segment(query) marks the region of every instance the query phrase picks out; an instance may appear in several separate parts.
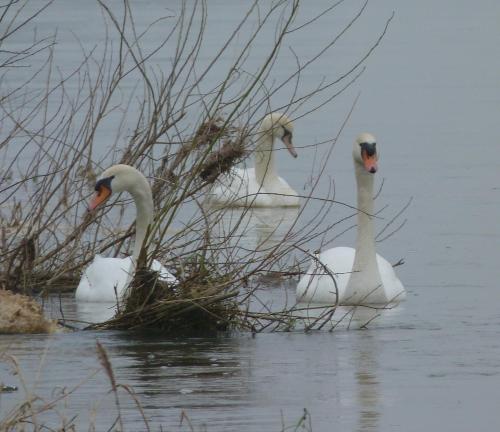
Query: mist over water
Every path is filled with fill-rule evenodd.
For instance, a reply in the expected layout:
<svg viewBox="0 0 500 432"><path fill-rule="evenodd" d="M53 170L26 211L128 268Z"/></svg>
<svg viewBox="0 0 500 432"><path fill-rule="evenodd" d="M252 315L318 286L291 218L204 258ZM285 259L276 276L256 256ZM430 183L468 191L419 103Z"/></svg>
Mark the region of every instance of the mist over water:
<svg viewBox="0 0 500 432"><path fill-rule="evenodd" d="M278 172L300 193L313 175L326 144L316 153L309 145L335 137L358 93L359 99L328 164L328 176L323 179L316 195L326 194L334 178L337 200L355 206L355 186L351 155L353 138L364 130L376 135L381 150L377 185L385 180L375 208L384 209L376 223L378 232L411 197L413 201L400 220L408 219L403 228L376 247L388 261L406 260L396 270L407 291L407 301L373 321L366 330L340 328L332 332L227 335L218 338L172 339L157 335L114 332L0 336L0 351L16 356L28 384L36 386L36 393L49 396L54 389L84 384L70 398L66 415L79 413L79 426L87 426L95 409L97 424L105 430L115 409L107 378L101 370L95 353L96 338L107 348L117 380L133 387L154 429L189 430L178 422L183 409L197 428L205 423L208 431L273 431L297 423L305 407L311 414L313 431L450 431L497 430L500 426L500 314L499 310L500 176L497 157L500 72L500 28L500 3L492 1L401 2L385 0L370 3L352 29L310 70L301 77L303 88L312 88L325 77L338 76L364 54L382 30L388 17L396 11L386 36L366 63L366 70L354 86L320 110L295 121L294 140L299 156L293 160L285 150L277 153ZM104 34L99 9L93 2L64 1L47 10L36 20L38 34L58 33L55 61L66 71L78 64L81 56L78 40L87 48L96 45ZM294 54L307 61L320 40L333 36L359 10L360 2L345 2L332 15L318 20L310 30L292 38L280 54L277 81L296 67ZM222 39L240 20L247 7L236 2L210 2L202 57L208 62ZM263 211L248 224L243 242L249 247L278 240L292 219L281 211ZM263 298L276 305L294 301L295 284L270 284L261 289ZM154 18L167 12L162 1L152 0L145 8L132 1L138 28L144 28ZM132 399L122 395L122 409L128 430L142 430L143 424ZM248 67L260 63L275 35L271 25L259 39L248 60ZM305 22L330 4L324 0L304 4L297 23ZM23 395L19 392L0 395L0 416L4 416ZM98 134L103 153L116 138L117 131L109 129ZM0 364L0 381L20 386L19 381L5 364ZM351 229L328 246L353 246L355 231ZM67 318L81 314L70 297L63 299L62 308ZM339 205L329 214L337 220L353 212ZM300 219L303 224L318 210L320 204L311 204ZM286 88L273 99L276 108L287 101ZM159 54L158 63L168 67L166 51ZM59 304L54 298L49 308L58 316ZM229 64L239 47L232 47L227 54ZM313 250L321 244L319 238L307 246ZM127 128L123 129L118 140L126 141ZM2 84L15 87L15 76ZM283 221L276 230L275 221Z"/></svg>

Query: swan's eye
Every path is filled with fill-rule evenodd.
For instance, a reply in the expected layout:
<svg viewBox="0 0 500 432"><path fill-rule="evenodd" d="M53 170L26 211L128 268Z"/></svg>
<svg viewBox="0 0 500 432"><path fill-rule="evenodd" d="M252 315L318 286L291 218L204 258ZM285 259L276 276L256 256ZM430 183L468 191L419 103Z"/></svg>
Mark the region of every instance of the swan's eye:
<svg viewBox="0 0 500 432"><path fill-rule="evenodd" d="M365 152L367 156L371 156L370 157L375 155L377 151L376 150L376 143L373 142L369 143L367 142L363 142L359 144L361 148L362 153Z"/></svg>
<svg viewBox="0 0 500 432"><path fill-rule="evenodd" d="M95 187L95 192L96 190L99 194L100 193L103 187L109 190L110 191L112 191L111 184L111 182L115 176L109 176L111 177L104 178L97 181Z"/></svg>
<svg viewBox="0 0 500 432"><path fill-rule="evenodd" d="M284 127L283 128L284 131L283 138L288 137L292 138L292 132L288 129Z"/></svg>

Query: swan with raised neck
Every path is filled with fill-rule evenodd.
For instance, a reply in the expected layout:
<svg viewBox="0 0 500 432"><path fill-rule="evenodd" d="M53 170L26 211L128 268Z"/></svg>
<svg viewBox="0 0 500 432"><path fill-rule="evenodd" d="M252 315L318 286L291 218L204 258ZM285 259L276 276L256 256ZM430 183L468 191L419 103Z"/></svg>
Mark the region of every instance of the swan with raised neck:
<svg viewBox="0 0 500 432"><path fill-rule="evenodd" d="M146 237L149 225L153 222L153 201L151 188L148 181L141 172L129 165L119 164L105 170L95 185L95 194L88 205L91 212L106 202L113 193L128 192L132 197L136 207L136 233L132 256L124 258L108 258L97 255L84 272L76 291L76 297L78 301L99 302L114 302L123 296L135 272L135 267ZM172 283L177 283L176 278L163 266L157 260L153 260L151 269L158 272L160 279Z"/></svg>
<svg viewBox="0 0 500 432"><path fill-rule="evenodd" d="M297 287L297 297L299 301L314 303L322 303L351 305L370 304L386 304L402 300L405 295L404 287L397 277L390 263L376 253L373 220L373 211L374 207L373 192L374 176L378 169L378 155L376 139L372 134L362 133L355 140L352 153L354 164L357 187L357 231L355 249L346 247L338 247L327 250L319 254L317 259L334 274L336 285L330 276L317 262L313 262L306 274L301 279Z"/></svg>
<svg viewBox="0 0 500 432"><path fill-rule="evenodd" d="M261 123L257 132L257 139L255 153L255 168L242 169L234 168L228 176L222 177L208 195L208 203L212 205L229 206L264 207L294 207L299 206L299 199L296 193L283 178L277 174L274 145L276 140L281 140L291 155L296 159L297 155L292 141L294 127L292 121L284 114L275 112L265 116Z"/></svg>
<svg viewBox="0 0 500 432"><path fill-rule="evenodd" d="M257 183L263 187L269 186L278 180L275 163L275 158L274 143L276 139L280 139L285 145L290 154L296 159L297 155L292 143L293 131L293 124L286 115L279 113L271 113L264 118L259 128L258 135L258 139L255 152L255 175Z"/></svg>
<svg viewBox="0 0 500 432"><path fill-rule="evenodd" d="M136 232L132 258L136 259L138 258L146 236L148 227L153 222L153 211L154 207L151 188L147 180L142 173L135 168L131 166L123 164L118 164L107 169L102 173L101 177L97 182L95 188L96 193L89 205L89 210L93 211L108 200L112 193L128 192L133 198L136 208Z"/></svg>

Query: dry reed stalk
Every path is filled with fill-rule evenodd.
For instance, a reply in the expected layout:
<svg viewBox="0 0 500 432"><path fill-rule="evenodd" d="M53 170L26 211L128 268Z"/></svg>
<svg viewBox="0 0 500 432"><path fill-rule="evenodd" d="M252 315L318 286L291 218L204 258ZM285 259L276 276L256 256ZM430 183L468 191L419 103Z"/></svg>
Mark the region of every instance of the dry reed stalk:
<svg viewBox="0 0 500 432"><path fill-rule="evenodd" d="M124 430L122 418L121 414L121 410L119 398L117 388L117 384L112 366L106 351L100 342L96 340L96 347L98 358L101 364L104 371L110 382L111 386L111 390L114 395L115 403L118 413L117 421L119 425L119 430L122 431Z"/></svg>

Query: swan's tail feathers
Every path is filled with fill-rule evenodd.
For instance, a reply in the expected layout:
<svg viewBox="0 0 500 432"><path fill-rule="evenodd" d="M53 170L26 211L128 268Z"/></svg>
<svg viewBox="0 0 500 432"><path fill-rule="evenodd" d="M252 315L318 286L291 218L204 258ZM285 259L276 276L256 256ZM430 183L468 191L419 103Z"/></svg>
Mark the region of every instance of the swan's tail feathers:
<svg viewBox="0 0 500 432"><path fill-rule="evenodd" d="M400 258L396 263L392 264L393 269L394 268L405 264L405 262L404 258Z"/></svg>

